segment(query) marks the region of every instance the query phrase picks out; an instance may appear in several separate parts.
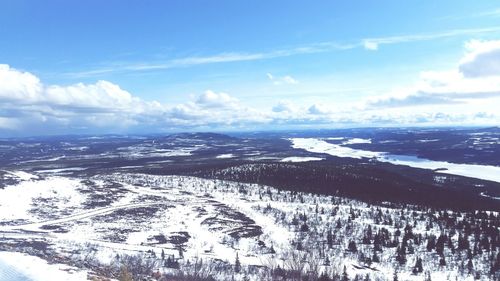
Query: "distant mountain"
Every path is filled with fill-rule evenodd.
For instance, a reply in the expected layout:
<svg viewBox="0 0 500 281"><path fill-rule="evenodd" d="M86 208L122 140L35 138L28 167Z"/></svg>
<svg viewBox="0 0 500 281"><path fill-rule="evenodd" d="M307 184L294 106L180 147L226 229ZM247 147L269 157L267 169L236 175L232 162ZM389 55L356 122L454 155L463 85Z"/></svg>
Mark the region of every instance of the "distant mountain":
<svg viewBox="0 0 500 281"><path fill-rule="evenodd" d="M227 135L218 133L202 132L196 132L192 133L182 133L172 134L167 136L168 139L185 139L183 138L192 139L213 140L233 140L236 138Z"/></svg>

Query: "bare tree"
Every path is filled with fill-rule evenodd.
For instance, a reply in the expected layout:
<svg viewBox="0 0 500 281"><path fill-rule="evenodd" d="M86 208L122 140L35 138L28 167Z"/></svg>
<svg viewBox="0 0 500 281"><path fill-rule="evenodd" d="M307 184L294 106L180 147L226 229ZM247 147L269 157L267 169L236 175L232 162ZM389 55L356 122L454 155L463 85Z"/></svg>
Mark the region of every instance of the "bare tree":
<svg viewBox="0 0 500 281"><path fill-rule="evenodd" d="M307 254L301 251L295 250L290 250L289 252L285 253L284 254L284 266L289 272L290 276L290 280L301 280L307 265Z"/></svg>

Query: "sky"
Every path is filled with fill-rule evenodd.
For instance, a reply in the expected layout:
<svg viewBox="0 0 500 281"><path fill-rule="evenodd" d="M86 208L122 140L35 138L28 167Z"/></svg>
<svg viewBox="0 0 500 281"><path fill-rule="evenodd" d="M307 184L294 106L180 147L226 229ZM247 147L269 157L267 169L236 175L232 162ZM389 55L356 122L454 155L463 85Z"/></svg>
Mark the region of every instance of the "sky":
<svg viewBox="0 0 500 281"><path fill-rule="evenodd" d="M496 1L431 0L329 1L207 1L145 1L89 0L85 1L49 0L44 1L0 0L0 137L64 134L141 133L163 133L183 131L235 131L404 126L500 126L500 3Z"/></svg>

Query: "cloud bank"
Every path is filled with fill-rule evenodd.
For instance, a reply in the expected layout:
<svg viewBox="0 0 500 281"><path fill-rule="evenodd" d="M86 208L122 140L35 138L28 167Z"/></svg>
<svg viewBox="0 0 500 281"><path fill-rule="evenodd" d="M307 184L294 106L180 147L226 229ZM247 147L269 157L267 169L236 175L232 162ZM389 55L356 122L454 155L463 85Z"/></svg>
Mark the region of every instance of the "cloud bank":
<svg viewBox="0 0 500 281"><path fill-rule="evenodd" d="M486 110L491 110L493 106L500 106L500 41L483 41L473 40L465 43L466 54L459 62L456 69L445 71L426 71L421 73L419 81L414 85L405 89L401 89L385 96L373 98L367 102L367 108L415 107L418 106L433 106L438 105L442 106L457 105L461 104L470 107L467 111L476 110L480 107Z"/></svg>
<svg viewBox="0 0 500 281"><path fill-rule="evenodd" d="M423 71L414 85L399 89L394 89L384 95L361 100L350 105L336 105L334 100L327 102L296 103L292 100L278 100L266 107L252 108L252 100L243 101L227 93L208 90L179 104L164 104L157 101L146 101L111 82L101 80L91 84L47 85L32 73L16 69L4 64L0 64L0 136L82 133L149 133L196 130L237 130L365 126L432 125L500 125L499 109L500 105L500 41L483 41L473 40L465 43L465 53L454 69L443 71ZM286 84L299 83L290 76L277 77L267 74L270 81Z"/></svg>

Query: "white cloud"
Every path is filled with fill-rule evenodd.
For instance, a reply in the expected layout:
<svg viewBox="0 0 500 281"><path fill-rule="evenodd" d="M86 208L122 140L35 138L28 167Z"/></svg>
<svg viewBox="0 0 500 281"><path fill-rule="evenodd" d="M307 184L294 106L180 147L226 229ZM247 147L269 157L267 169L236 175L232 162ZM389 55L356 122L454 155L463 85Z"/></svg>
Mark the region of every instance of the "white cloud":
<svg viewBox="0 0 500 281"><path fill-rule="evenodd" d="M223 108L234 107L239 103L238 99L232 97L225 93L221 92L222 93L217 93L210 90L207 90L206 92L198 97L196 101L196 104L203 107L216 107Z"/></svg>
<svg viewBox="0 0 500 281"><path fill-rule="evenodd" d="M68 86L63 86L53 85L46 88L42 95L44 96L46 102L57 105L66 106L85 107L89 108L119 110L119 109L128 110L133 110L137 109L131 106L134 104L139 104L143 102L137 98L133 98L131 94L126 91L122 90L119 86L107 81L99 81L94 84L87 84L80 83Z"/></svg>
<svg viewBox="0 0 500 281"><path fill-rule="evenodd" d="M489 27L487 28L457 29L437 32L429 33L409 34L393 36L378 37L372 38L366 38L362 40L362 46L369 50L377 50L381 45L388 44L395 44L425 41L469 35L473 35L489 33L500 32L500 27Z"/></svg>
<svg viewBox="0 0 500 281"><path fill-rule="evenodd" d="M17 70L12 68L7 65L0 65L0 99L4 102L11 102L21 105L48 105L52 107L67 108L82 108L91 109L99 111L136 111L144 107L154 106L154 104L149 104L132 95L115 84L107 81L99 81L94 84L86 84L80 83L67 86L52 85L46 86L41 83L39 78L30 73Z"/></svg>
<svg viewBox="0 0 500 281"><path fill-rule="evenodd" d="M320 104L312 104L308 109L308 113L314 115L321 115L330 114L331 112L331 110L325 106Z"/></svg>
<svg viewBox="0 0 500 281"><path fill-rule="evenodd" d="M477 13L468 13L460 15L451 15L440 18L440 19L447 20L455 20L470 19L484 17L499 17L500 15L500 9L495 9L491 10L492 9Z"/></svg>
<svg viewBox="0 0 500 281"><path fill-rule="evenodd" d="M24 72L13 69L8 65L4 64L0 64L0 98L4 100L13 100L29 102L36 102L39 96L42 91L43 87L38 78L32 74L27 72Z"/></svg>
<svg viewBox="0 0 500 281"><path fill-rule="evenodd" d="M270 81L272 81L274 85L293 84L297 84L300 82L296 80L296 79L289 75L286 75L282 77L276 77L270 73L266 73L266 75Z"/></svg>
<svg viewBox="0 0 500 281"><path fill-rule="evenodd" d="M272 107L272 111L275 112L279 113L283 112L292 113L297 112L298 109L297 108L292 102L288 101L281 101Z"/></svg>
<svg viewBox="0 0 500 281"><path fill-rule="evenodd" d="M460 62L459 69L462 74L467 77L500 76L500 40L488 41L470 40L466 45L467 54Z"/></svg>
<svg viewBox="0 0 500 281"><path fill-rule="evenodd" d="M500 41L477 41L473 40L465 43L466 54L460 61L457 68L447 71L426 71L421 73L418 82L412 86L404 89L397 89L392 93L370 99L367 103L367 108L416 107L435 105L452 108L463 111L471 112L479 110L478 106L481 104L492 110L500 105ZM460 108L458 105L464 105Z"/></svg>
<svg viewBox="0 0 500 281"><path fill-rule="evenodd" d="M223 53L216 55L212 56L200 57L190 57L172 60L170 66L173 67L186 66L206 64L215 63L220 63L240 61L247 61L260 60L266 58L267 55L262 53Z"/></svg>
<svg viewBox="0 0 500 281"><path fill-rule="evenodd" d="M219 93L209 90L199 96L192 101L181 104L170 106L154 101L150 102L142 100L116 85L108 81L99 81L94 84L87 84L79 83L67 86L55 85L43 85L35 75L17 70L5 65L0 65L0 129L22 132L28 129L30 134L45 133L64 133L82 130L92 132L101 129L105 132L125 130L149 130L160 131L164 128L175 128L179 129L200 126L234 125L257 122L266 122L267 118L263 114L242 105L239 100L226 93Z"/></svg>
<svg viewBox="0 0 500 281"><path fill-rule="evenodd" d="M170 117L177 120L184 120L188 121L197 120L203 118L203 116L196 106L190 103L186 104L183 104L177 105L173 107L169 110L170 114Z"/></svg>
<svg viewBox="0 0 500 281"><path fill-rule="evenodd" d="M267 108L252 108L244 103L253 104L248 100L240 100L227 93L209 90L180 104L167 105L154 101L145 101L110 81L99 81L93 84L45 85L33 74L12 68L7 65L0 65L0 133L13 132L28 134L97 132L160 132L164 130L229 129L260 128L303 127L314 128L329 126L445 125L500 125L500 78L498 58L499 41L468 41L465 46L465 53L455 69L444 71L423 71L415 83L402 88L394 89L385 95L371 98L358 108L359 100L352 99L352 104L334 104L336 97L310 105L311 97L301 96L300 102L281 101ZM298 82L290 75L278 76L267 73L269 81L290 84Z"/></svg>
<svg viewBox="0 0 500 281"><path fill-rule="evenodd" d="M378 50L378 43L372 41L366 40L363 43L364 48L368 50Z"/></svg>
<svg viewBox="0 0 500 281"><path fill-rule="evenodd" d="M298 84L299 82L295 79L293 77L286 75L288 76L284 76L282 80L286 83L289 84Z"/></svg>

